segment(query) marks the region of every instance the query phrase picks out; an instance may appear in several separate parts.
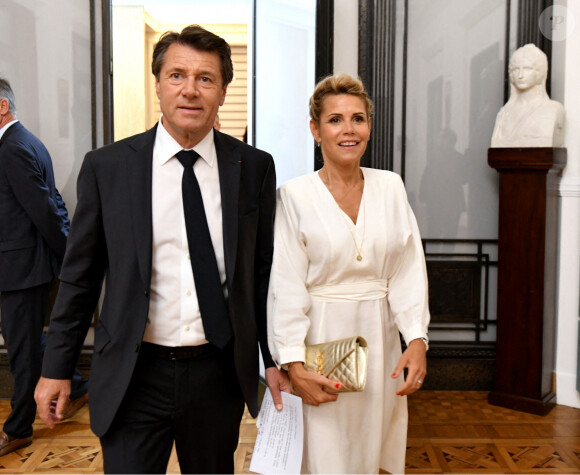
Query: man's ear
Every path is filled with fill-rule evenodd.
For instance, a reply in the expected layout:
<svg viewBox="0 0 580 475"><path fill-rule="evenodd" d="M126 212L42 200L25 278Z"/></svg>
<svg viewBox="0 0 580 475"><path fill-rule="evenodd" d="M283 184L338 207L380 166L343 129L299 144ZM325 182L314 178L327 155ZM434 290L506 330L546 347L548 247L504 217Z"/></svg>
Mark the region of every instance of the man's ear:
<svg viewBox="0 0 580 475"><path fill-rule="evenodd" d="M222 96L220 102L220 106L224 106L222 105L224 104L227 92L227 87L228 87L227 85L223 87L222 92Z"/></svg>

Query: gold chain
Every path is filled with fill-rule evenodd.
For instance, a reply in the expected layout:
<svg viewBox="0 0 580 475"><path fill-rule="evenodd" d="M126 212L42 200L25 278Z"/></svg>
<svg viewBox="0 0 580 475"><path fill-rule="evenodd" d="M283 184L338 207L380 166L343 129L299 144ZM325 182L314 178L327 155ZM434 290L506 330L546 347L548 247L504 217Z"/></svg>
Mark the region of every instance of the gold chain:
<svg viewBox="0 0 580 475"><path fill-rule="evenodd" d="M356 238L347 221L344 216L344 213L333 196L336 205L338 213L342 219L350 234L356 249L357 253L356 260L360 262L363 259L361 253L364 242L366 231L366 209L364 193L364 184L363 182L363 187L361 199L362 199L363 221L363 233L361 242L360 247L357 243ZM325 175L327 185L331 185L328 178L328 172L324 167ZM355 187L353 186L347 192L343 194L342 199ZM364 176L361 168L359 169L361 176L364 182ZM330 190L332 196L332 191Z"/></svg>
<svg viewBox="0 0 580 475"><path fill-rule="evenodd" d="M344 212L340 208L336 202L338 212L345 224L350 234L355 246L357 253L356 260L360 262L363 259L361 253L364 242L366 231L366 211L364 193L364 186L363 188L362 197L362 201L363 207L362 205L363 215L363 233L361 241L360 246L358 245L354 234L344 216Z"/></svg>

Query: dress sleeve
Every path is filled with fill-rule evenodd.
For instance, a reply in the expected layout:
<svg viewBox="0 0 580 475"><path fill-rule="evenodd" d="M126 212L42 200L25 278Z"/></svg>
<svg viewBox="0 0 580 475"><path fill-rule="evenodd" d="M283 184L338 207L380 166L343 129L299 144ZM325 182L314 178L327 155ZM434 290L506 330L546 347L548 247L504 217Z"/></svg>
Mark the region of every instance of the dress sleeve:
<svg viewBox="0 0 580 475"><path fill-rule="evenodd" d="M309 258L305 244L305 238L299 229L299 213L283 186L277 193L277 206L274 230L274 251L268 299L268 342L272 357L278 366L294 361L305 361L305 338L310 326L310 322L307 313L311 305L311 299L306 286L306 281L309 264Z"/></svg>
<svg viewBox="0 0 580 475"><path fill-rule="evenodd" d="M428 285L425 259L420 235L416 219L410 206L401 180L399 180L400 192L396 194L401 203L396 204L399 210L400 226L404 229L401 252L395 263L393 271L388 277L388 302L396 323L406 342L408 345L414 339L427 337L430 316L428 304Z"/></svg>

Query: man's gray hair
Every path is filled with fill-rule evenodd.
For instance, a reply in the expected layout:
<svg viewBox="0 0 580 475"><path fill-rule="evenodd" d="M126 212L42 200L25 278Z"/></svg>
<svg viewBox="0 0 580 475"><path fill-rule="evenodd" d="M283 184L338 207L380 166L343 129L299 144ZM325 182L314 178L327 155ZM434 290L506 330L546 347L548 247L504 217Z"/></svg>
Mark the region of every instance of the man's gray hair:
<svg viewBox="0 0 580 475"><path fill-rule="evenodd" d="M7 99L9 106L9 112L15 115L16 114L15 97L12 89L9 82L5 79L0 77L0 99Z"/></svg>

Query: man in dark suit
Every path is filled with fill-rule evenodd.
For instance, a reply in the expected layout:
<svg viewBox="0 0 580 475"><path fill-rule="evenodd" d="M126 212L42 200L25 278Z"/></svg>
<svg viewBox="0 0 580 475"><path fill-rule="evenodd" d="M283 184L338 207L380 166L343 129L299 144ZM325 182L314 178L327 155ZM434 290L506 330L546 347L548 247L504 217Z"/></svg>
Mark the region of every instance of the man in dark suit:
<svg viewBox="0 0 580 475"><path fill-rule="evenodd" d="M90 315L99 298L102 281L106 275L106 292L95 336L90 385L91 428L101 440L106 473L165 473L174 440L182 473L234 473L233 454L236 449L244 401L254 417L258 410L258 342L262 351L267 380L276 401L281 402L279 392L288 382L273 364L266 342L266 299L272 256L272 232L275 203L275 178L273 157L211 128L233 76L230 47L223 39L195 25L178 32L165 33L154 48L152 67L162 113L159 123L152 129L87 154L78 178L78 201L61 276L61 286L50 323L45 362L36 392L39 414L50 427L62 414L61 400L66 400L70 375L90 322ZM192 180L198 185L199 200L190 198ZM59 397L55 412L50 413L50 400ZM186 157L199 156L192 169ZM191 210L195 200L202 202L201 209ZM214 280L218 290L208 299ZM204 240L210 243L199 256ZM199 214L191 221L191 212Z"/></svg>
<svg viewBox="0 0 580 475"><path fill-rule="evenodd" d="M9 82L0 77L0 307L2 322L2 331L7 349L11 372L14 378L14 390L11 402L12 410L0 434L0 457L31 444L36 409L34 390L41 372L43 328L49 305L50 284L58 273L64 255L69 223L67 211L55 184L51 157L41 141L28 131L16 118L15 98ZM87 401L86 383L79 382L73 389L73 406L76 410Z"/></svg>

